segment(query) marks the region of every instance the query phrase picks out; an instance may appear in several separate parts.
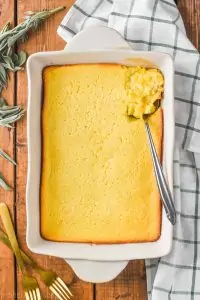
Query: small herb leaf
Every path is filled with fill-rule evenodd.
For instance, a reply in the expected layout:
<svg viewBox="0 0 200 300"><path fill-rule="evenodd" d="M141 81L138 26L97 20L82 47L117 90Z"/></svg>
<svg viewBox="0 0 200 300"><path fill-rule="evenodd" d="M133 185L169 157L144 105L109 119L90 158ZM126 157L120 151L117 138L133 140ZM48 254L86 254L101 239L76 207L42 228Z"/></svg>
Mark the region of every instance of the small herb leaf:
<svg viewBox="0 0 200 300"><path fill-rule="evenodd" d="M13 51L12 47L9 47L7 51L7 56L12 56Z"/></svg>
<svg viewBox="0 0 200 300"><path fill-rule="evenodd" d="M5 70L6 69L13 71L15 67L15 66L11 58L12 57L6 56L3 57L4 63L1 64L4 66Z"/></svg>
<svg viewBox="0 0 200 300"><path fill-rule="evenodd" d="M9 47L13 47L17 40L21 39L21 38L24 34L24 30L26 34L27 29L25 27L25 29L18 32L14 35L12 37L12 35L9 37L7 42L8 46Z"/></svg>
<svg viewBox="0 0 200 300"><path fill-rule="evenodd" d="M26 53L24 51L20 51L18 54L18 61L17 66L19 66L19 67L25 64L27 57Z"/></svg>
<svg viewBox="0 0 200 300"><path fill-rule="evenodd" d="M16 162L6 153L2 150L0 148L0 156L4 158L13 164L16 165Z"/></svg>
<svg viewBox="0 0 200 300"><path fill-rule="evenodd" d="M18 56L15 52L12 57L12 60L15 65L17 65L18 61Z"/></svg>
<svg viewBox="0 0 200 300"><path fill-rule="evenodd" d="M0 34L4 34L3 33L8 31L9 29L10 31L10 26L11 28L10 23L11 22L7 22L3 28L2 29L0 33Z"/></svg>
<svg viewBox="0 0 200 300"><path fill-rule="evenodd" d="M0 97L0 108L7 106L7 104L6 100L2 97Z"/></svg>
<svg viewBox="0 0 200 300"><path fill-rule="evenodd" d="M0 68L0 79L5 87L7 87L7 74L5 69L1 63Z"/></svg>
<svg viewBox="0 0 200 300"><path fill-rule="evenodd" d="M24 112L25 112L23 108L9 107L8 105L8 109L5 109L1 108L0 111L0 126L12 128L12 126L10 124L14 123L20 119L24 114Z"/></svg>
<svg viewBox="0 0 200 300"><path fill-rule="evenodd" d="M25 43L28 39L28 34L26 34L22 36L18 41L18 42Z"/></svg>
<svg viewBox="0 0 200 300"><path fill-rule="evenodd" d="M11 188L5 181L1 173L0 174L0 186L5 190L10 191L11 189Z"/></svg>

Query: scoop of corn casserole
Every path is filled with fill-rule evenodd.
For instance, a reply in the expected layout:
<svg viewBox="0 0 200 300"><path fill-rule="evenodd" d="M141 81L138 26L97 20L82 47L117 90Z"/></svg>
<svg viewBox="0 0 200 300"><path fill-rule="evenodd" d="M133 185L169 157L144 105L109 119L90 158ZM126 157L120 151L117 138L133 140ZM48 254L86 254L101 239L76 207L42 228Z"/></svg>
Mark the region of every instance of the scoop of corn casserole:
<svg viewBox="0 0 200 300"><path fill-rule="evenodd" d="M127 109L127 113L129 116L133 116L137 118L141 118L145 114L150 114L154 112L157 107L156 106L155 102L161 99L164 91L164 78L161 72L157 69L147 69L143 67L137 67L133 68L127 67L127 70L125 78L125 87L130 98Z"/></svg>

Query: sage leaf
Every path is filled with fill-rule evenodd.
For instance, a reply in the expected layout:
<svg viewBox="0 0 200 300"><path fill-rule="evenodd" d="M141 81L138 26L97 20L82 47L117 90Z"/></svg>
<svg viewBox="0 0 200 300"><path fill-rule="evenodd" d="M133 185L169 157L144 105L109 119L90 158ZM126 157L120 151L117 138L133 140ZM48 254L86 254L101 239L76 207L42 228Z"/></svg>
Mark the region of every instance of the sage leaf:
<svg viewBox="0 0 200 300"><path fill-rule="evenodd" d="M0 126L12 129L13 127L14 129L14 127L5 122L1 121L0 122Z"/></svg>
<svg viewBox="0 0 200 300"><path fill-rule="evenodd" d="M20 119L24 114L25 110L22 108L21 108L18 110L13 112L12 110L11 113L11 114L6 113L8 114L2 116L1 114L0 118L0 126L12 128L12 126L10 124L14 123Z"/></svg>
<svg viewBox="0 0 200 300"><path fill-rule="evenodd" d="M5 69L1 63L0 66L0 79L5 87L7 87L7 74Z"/></svg>
<svg viewBox="0 0 200 300"><path fill-rule="evenodd" d="M13 51L12 47L9 47L7 51L7 56L10 56L11 58Z"/></svg>
<svg viewBox="0 0 200 300"><path fill-rule="evenodd" d="M24 68L20 67L25 64L27 57L26 53L24 51L20 51L17 55L17 53L14 53L11 60L12 60L13 70L14 71L22 70Z"/></svg>
<svg viewBox="0 0 200 300"><path fill-rule="evenodd" d="M25 43L28 39L28 34L26 34L22 36L18 41L19 43L22 42L20 43Z"/></svg>
<svg viewBox="0 0 200 300"><path fill-rule="evenodd" d="M7 104L6 100L2 97L0 97L0 108L5 107L3 106L7 106Z"/></svg>
<svg viewBox="0 0 200 300"><path fill-rule="evenodd" d="M2 63L3 67L6 69L13 71L15 67L15 66L11 58L12 57L6 56L3 57L4 63Z"/></svg>
<svg viewBox="0 0 200 300"><path fill-rule="evenodd" d="M6 182L3 177L1 173L0 174L0 185L3 189L8 191L13 190L11 188Z"/></svg>
<svg viewBox="0 0 200 300"><path fill-rule="evenodd" d="M0 51L3 52L2 50L6 47L7 47L7 42L8 41L4 40L0 43Z"/></svg>
<svg viewBox="0 0 200 300"><path fill-rule="evenodd" d="M13 71L17 71L22 69L21 67L25 64L27 56L26 56L25 52L21 51L17 54L13 55L14 46L16 43L25 42L28 37L28 33L31 29L33 30L38 28L41 23L52 15L64 9L66 7L60 7L50 10L46 10L39 12L28 11L24 14L29 17L29 18L12 29L9 22L3 28L0 33L0 95L3 87L7 87L8 77L6 70ZM5 58L1 60L1 56L7 57L5 63Z"/></svg>
<svg viewBox="0 0 200 300"><path fill-rule="evenodd" d="M7 107L3 106L5 107L0 108L0 120L4 118L5 119L6 117L10 117L16 115L21 112L21 108L20 108L16 106L10 106L12 107L6 106Z"/></svg>
<svg viewBox="0 0 200 300"><path fill-rule="evenodd" d="M18 40L29 30L27 28L23 29L22 31L20 31L14 35L9 37L7 42L8 46L9 47L13 47L17 40Z"/></svg>
<svg viewBox="0 0 200 300"><path fill-rule="evenodd" d="M18 62L17 66L21 66L25 64L27 57L26 53L24 51L20 51L18 54Z"/></svg>
<svg viewBox="0 0 200 300"><path fill-rule="evenodd" d="M12 57L12 60L15 66L16 65L18 64L18 56L15 52Z"/></svg>
<svg viewBox="0 0 200 300"><path fill-rule="evenodd" d="M2 150L0 148L0 156L4 158L13 164L16 165L16 162L6 153Z"/></svg>
<svg viewBox="0 0 200 300"><path fill-rule="evenodd" d="M7 22L3 28L2 29L0 33L1 34L2 34L7 31L10 30L10 26L11 28L10 23L11 22Z"/></svg>

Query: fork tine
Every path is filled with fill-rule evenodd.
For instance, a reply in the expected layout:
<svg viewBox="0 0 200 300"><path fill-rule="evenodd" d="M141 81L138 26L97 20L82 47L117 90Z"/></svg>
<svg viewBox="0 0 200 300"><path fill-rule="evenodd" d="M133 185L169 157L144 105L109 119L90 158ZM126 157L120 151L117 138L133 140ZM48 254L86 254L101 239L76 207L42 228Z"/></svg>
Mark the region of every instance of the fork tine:
<svg viewBox="0 0 200 300"><path fill-rule="evenodd" d="M67 296L69 300L70 299L70 295L67 290L62 286L64 285L61 285L59 281L56 279L54 282L54 283L58 289L58 291L59 289L61 293L62 292L65 296L66 294L66 298Z"/></svg>
<svg viewBox="0 0 200 300"><path fill-rule="evenodd" d="M64 300L69 299L69 298L62 294L62 293L54 283L53 283L50 288L53 293L59 298L57 299Z"/></svg>
<svg viewBox="0 0 200 300"><path fill-rule="evenodd" d="M70 299L71 297L69 294L68 295L66 291L63 291L63 288L59 286L57 282L54 282L53 286L54 284L54 286L65 299Z"/></svg>
<svg viewBox="0 0 200 300"><path fill-rule="evenodd" d="M36 291L36 298L37 300L41 300L41 294L39 288L36 288L35 293Z"/></svg>
<svg viewBox="0 0 200 300"><path fill-rule="evenodd" d="M73 296L73 295L63 280L59 277L57 277L56 280L57 281L61 284L66 291L72 296Z"/></svg>
<svg viewBox="0 0 200 300"><path fill-rule="evenodd" d="M34 289L30 289L32 290L30 291L32 295L33 299L33 300L37 300L35 298L35 290Z"/></svg>
<svg viewBox="0 0 200 300"><path fill-rule="evenodd" d="M38 300L36 292L36 289L33 289L32 291L34 300Z"/></svg>
<svg viewBox="0 0 200 300"><path fill-rule="evenodd" d="M28 292L25 292L25 298L26 300L30 300L30 298Z"/></svg>
<svg viewBox="0 0 200 300"><path fill-rule="evenodd" d="M49 288L52 292L59 300L63 300L63 299L59 294L57 291L58 290L54 290L56 289L51 285Z"/></svg>
<svg viewBox="0 0 200 300"><path fill-rule="evenodd" d="M28 291L28 292L30 299L30 300L34 300L31 290Z"/></svg>

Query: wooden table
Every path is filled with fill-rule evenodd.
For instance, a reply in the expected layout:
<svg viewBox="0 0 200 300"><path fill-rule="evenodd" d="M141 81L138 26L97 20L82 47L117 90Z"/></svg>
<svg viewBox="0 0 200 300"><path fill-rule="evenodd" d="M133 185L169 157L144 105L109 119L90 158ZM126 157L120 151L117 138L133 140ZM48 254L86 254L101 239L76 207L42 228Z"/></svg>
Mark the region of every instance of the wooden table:
<svg viewBox="0 0 200 300"><path fill-rule="evenodd" d="M83 282L77 278L69 266L60 259L51 257L46 257L38 255L33 255L41 266L55 270L69 285L75 296L74 299L85 300L115 300L119 299L134 300L147 300L145 270L143 261L130 262L126 269L114 281L104 284L99 284L95 285ZM20 242L23 249L27 250L25 239L26 223L25 196L27 164L26 116L23 120L18 123L15 130L0 129L0 135L1 147L17 160L18 164L16 168L4 160L0 159L0 171L5 175L9 183L16 188L11 192L4 192L1 188L0 193L0 200L7 203L11 211ZM32 34L27 44L23 46L28 55L37 51L57 50L62 49L65 44L61 38L57 36L56 29L62 18L73 3L73 0L4 0L0 2L0 26L4 25L8 20L15 25L22 20L24 11L31 10L41 10L45 8L51 8L62 5L66 5L67 9L53 17L35 34ZM20 283L21 278L16 266L16 263L12 254L6 247L0 244L0 298L5 300L24 299L24 295ZM178 0L178 5L183 16L189 37L198 48L199 42L200 0ZM10 104L27 105L27 79L26 72L20 72L10 78L9 88L4 95ZM55 299L43 285L41 286L45 299Z"/></svg>

